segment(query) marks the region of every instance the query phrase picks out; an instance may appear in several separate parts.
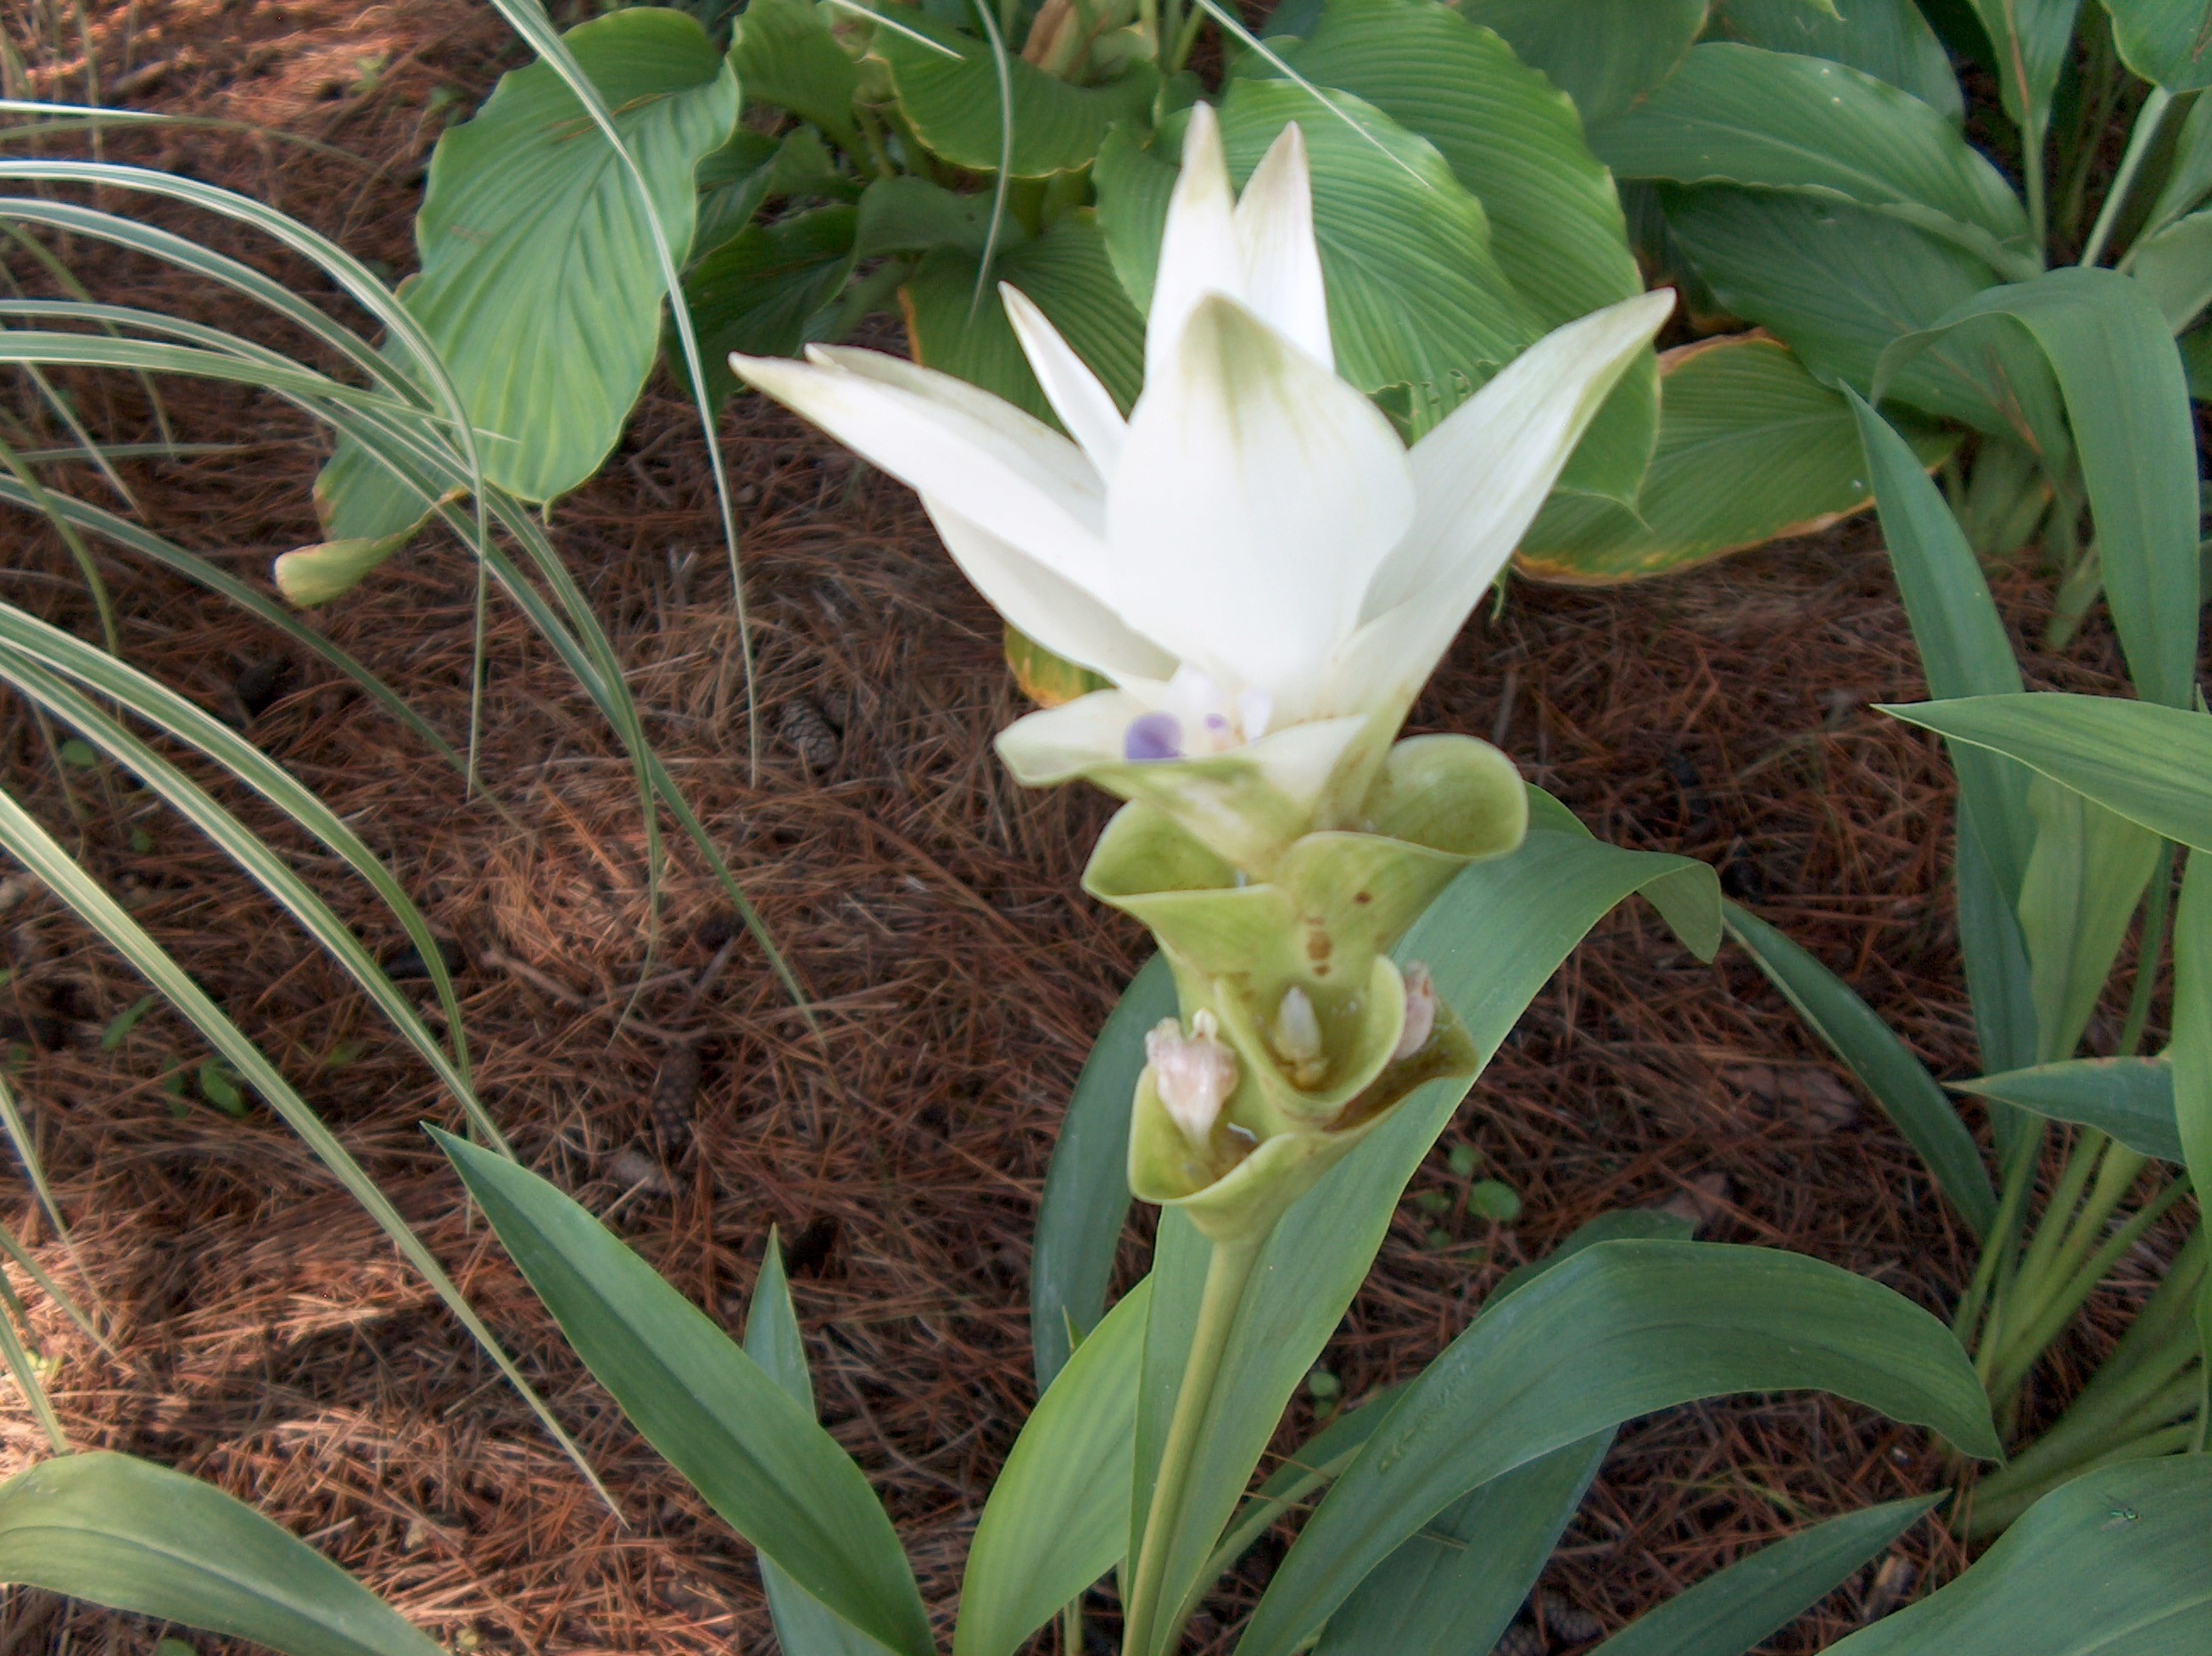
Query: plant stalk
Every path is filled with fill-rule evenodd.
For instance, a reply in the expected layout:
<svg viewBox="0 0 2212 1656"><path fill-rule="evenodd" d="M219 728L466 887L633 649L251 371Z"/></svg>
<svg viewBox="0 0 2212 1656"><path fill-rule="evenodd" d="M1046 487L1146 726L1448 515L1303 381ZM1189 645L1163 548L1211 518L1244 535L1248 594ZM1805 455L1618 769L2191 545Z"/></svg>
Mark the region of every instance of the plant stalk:
<svg viewBox="0 0 2212 1656"><path fill-rule="evenodd" d="M1170 1647L1181 1629L1161 1625L1161 1598L1169 1554L1184 1501L1191 1464L1204 1419L1209 1411L1231 1329L1265 1238L1265 1234L1249 1240L1214 1243L1190 1348L1154 1484L1137 1561L1132 1576L1122 1647L1125 1656L1146 1656L1153 1650Z"/></svg>
<svg viewBox="0 0 2212 1656"><path fill-rule="evenodd" d="M2154 87L2138 110L2122 161L2106 196L2079 263L2083 267L2096 265L2105 252L2118 220L2171 103L2171 94L2163 87Z"/></svg>
<svg viewBox="0 0 2212 1656"><path fill-rule="evenodd" d="M2135 977L2118 1049L2118 1056L2135 1056L2142 1042L2165 944L2172 901L2174 849L2172 841L2161 844L2146 892L2142 925Z"/></svg>

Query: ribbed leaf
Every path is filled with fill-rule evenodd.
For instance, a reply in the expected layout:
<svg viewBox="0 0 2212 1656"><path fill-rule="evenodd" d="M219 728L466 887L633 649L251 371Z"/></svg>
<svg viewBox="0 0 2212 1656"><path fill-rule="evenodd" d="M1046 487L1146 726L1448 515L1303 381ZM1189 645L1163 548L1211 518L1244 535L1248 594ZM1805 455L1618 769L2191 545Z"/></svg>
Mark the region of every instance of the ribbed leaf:
<svg viewBox="0 0 2212 1656"><path fill-rule="evenodd" d="M1970 0L1994 50L2002 100L2008 114L2039 146L2048 131L2052 100L2063 64L2072 49L2075 21L2081 0Z"/></svg>
<svg viewBox="0 0 2212 1656"><path fill-rule="evenodd" d="M0 1485L0 1582L31 1586L135 1613L264 1645L292 1656L436 1656L441 1647L413 1628L345 1572L246 1505L212 1486L125 1454L94 1452L63 1457L33 1467Z"/></svg>
<svg viewBox="0 0 2212 1656"><path fill-rule="evenodd" d="M2206 50L2207 15L2196 0L2101 0L2112 17L2113 41L2124 64L2137 75L2172 93L2212 88L2212 54Z"/></svg>
<svg viewBox="0 0 2212 1656"><path fill-rule="evenodd" d="M1714 0L1708 37L1733 40L1771 50L1820 57L1848 64L1909 92L1956 126L1963 119L1963 100L1946 51L1914 0L1855 0L1846 8L1831 13L1802 0Z"/></svg>
<svg viewBox="0 0 2212 1656"><path fill-rule="evenodd" d="M1495 31L1507 40L1523 61L1540 70L1574 100L1586 125L1595 127L1618 116L1674 71L1705 21L1705 0L1468 0L1462 10L1471 21Z"/></svg>
<svg viewBox="0 0 2212 1656"><path fill-rule="evenodd" d="M732 24L730 55L747 105L763 104L790 113L817 126L851 155L864 155L852 108L859 89L858 70L832 34L822 10L806 0L750 0Z"/></svg>
<svg viewBox="0 0 2212 1656"><path fill-rule="evenodd" d="M2031 782L2027 798L2036 832L2017 907L2027 950L2037 1020L2039 1062L2048 1063L2072 1056L2086 1030L2148 882L2160 846L2157 836L2039 776Z"/></svg>
<svg viewBox="0 0 2212 1656"><path fill-rule="evenodd" d="M2168 1057L2079 1058L1952 1083L1955 1089L2011 1105L2047 1118L2093 1127L2142 1154L2180 1165L2185 1158L2175 1120L2174 1074Z"/></svg>

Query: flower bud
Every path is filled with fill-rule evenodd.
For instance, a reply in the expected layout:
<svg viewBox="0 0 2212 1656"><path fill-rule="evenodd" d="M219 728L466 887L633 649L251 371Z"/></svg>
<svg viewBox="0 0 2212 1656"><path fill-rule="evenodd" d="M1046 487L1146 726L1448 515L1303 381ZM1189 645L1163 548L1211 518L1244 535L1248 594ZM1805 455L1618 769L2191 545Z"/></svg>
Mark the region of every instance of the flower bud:
<svg viewBox="0 0 2212 1656"><path fill-rule="evenodd" d="M1188 1036L1176 1019L1164 1020L1146 1035L1146 1048L1159 1100L1194 1147L1206 1148L1222 1109L1239 1082L1236 1055L1218 1038L1218 1025L1211 1011L1201 1010L1194 1015Z"/></svg>
<svg viewBox="0 0 2212 1656"><path fill-rule="evenodd" d="M1310 998L1302 988L1294 984L1284 992L1269 1033L1270 1044L1296 1085L1307 1089L1317 1085L1326 1073L1322 1033Z"/></svg>
<svg viewBox="0 0 2212 1656"><path fill-rule="evenodd" d="M1400 1062L1414 1055L1428 1043L1435 1026L1438 1000L1431 971L1424 964L1411 963L1404 973L1406 1004L1403 1028L1390 1062Z"/></svg>

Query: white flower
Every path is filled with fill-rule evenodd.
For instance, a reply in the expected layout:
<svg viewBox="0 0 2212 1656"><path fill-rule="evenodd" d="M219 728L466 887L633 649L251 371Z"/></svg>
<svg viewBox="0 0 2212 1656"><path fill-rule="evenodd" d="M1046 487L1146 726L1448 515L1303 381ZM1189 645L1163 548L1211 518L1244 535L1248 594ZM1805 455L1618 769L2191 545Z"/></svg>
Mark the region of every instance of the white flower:
<svg viewBox="0 0 2212 1656"><path fill-rule="evenodd" d="M1161 760L1249 757L1293 819L1318 802L1356 746L1365 764L1378 754L1463 621L1493 582L1598 407L1671 309L1672 294L1648 293L1560 328L1527 350L1408 451L1370 399L1336 374L1303 136L1288 125L1236 198L1211 108L1192 109L1181 174L1166 220L1146 334L1146 384L1128 418L1032 301L1002 287L1008 314L1044 392L1073 440L987 392L896 357L854 349L810 348L808 362L732 356L734 369L917 490L956 561L1007 620L1049 650L1103 674L1117 687L1024 719L1001 735L1000 750L1022 781L1041 784L1087 773L1121 794L1154 795L1139 771Z"/></svg>
<svg viewBox="0 0 2212 1656"><path fill-rule="evenodd" d="M1211 1011L1201 1009L1194 1017L1188 1036L1178 1020L1164 1019L1146 1035L1146 1050L1160 1102L1193 1146L1206 1148L1223 1108L1238 1085L1239 1073L1236 1054L1219 1038L1218 1023Z"/></svg>

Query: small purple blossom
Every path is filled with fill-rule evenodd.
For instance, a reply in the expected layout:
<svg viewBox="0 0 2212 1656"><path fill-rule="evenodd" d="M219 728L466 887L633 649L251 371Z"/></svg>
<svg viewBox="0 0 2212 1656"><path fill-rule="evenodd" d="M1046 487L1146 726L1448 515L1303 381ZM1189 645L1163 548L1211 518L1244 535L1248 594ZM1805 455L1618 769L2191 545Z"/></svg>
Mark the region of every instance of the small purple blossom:
<svg viewBox="0 0 2212 1656"><path fill-rule="evenodd" d="M1141 715L1129 723L1124 738L1124 758L1131 762L1171 761L1182 757L1182 728L1178 720L1170 713L1158 711Z"/></svg>

